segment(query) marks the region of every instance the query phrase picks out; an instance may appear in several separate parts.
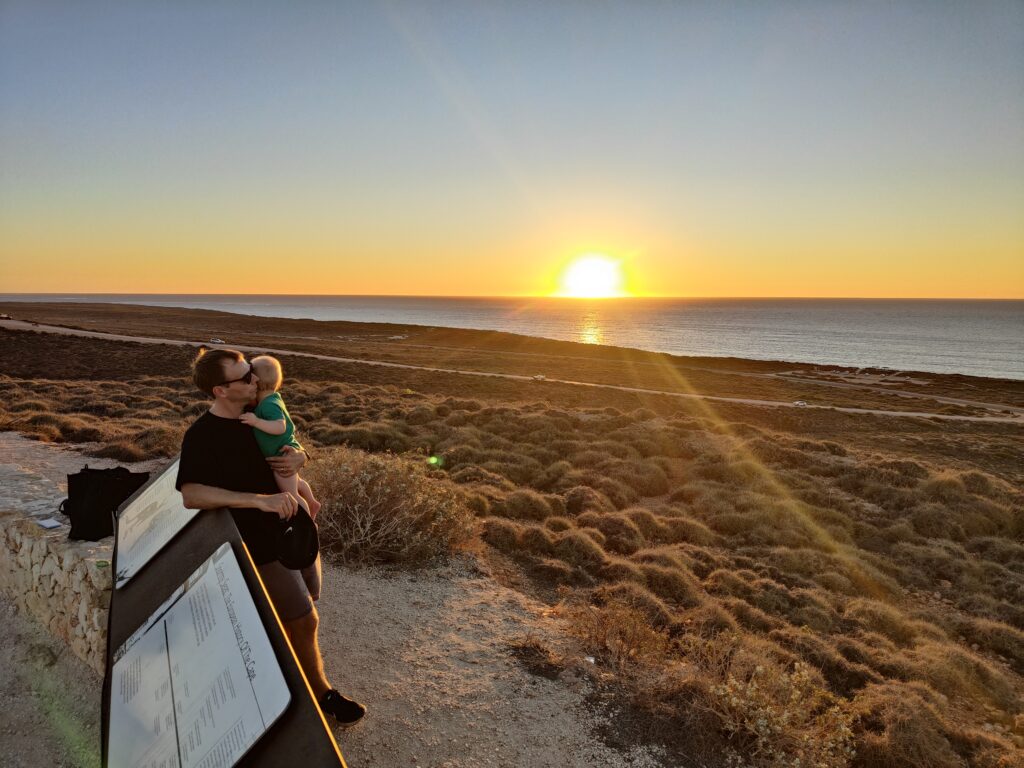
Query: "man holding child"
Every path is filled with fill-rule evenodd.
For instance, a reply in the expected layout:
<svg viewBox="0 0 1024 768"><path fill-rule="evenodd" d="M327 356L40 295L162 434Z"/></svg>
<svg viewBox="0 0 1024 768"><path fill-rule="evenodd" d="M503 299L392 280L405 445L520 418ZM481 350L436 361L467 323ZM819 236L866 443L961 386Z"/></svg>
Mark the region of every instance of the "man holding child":
<svg viewBox="0 0 1024 768"><path fill-rule="evenodd" d="M279 479L295 475L307 460L306 452L287 445L279 455L264 458L251 426L242 418L247 406L256 398L259 378L240 352L223 349L201 352L193 364L193 381L201 391L213 398L212 407L192 424L183 439L177 484L187 508L202 509L229 508L322 711L346 726L360 721L366 709L332 688L325 675L317 637L319 618L301 572L287 568L277 559L279 519L291 519L303 503L295 493L279 490Z"/></svg>

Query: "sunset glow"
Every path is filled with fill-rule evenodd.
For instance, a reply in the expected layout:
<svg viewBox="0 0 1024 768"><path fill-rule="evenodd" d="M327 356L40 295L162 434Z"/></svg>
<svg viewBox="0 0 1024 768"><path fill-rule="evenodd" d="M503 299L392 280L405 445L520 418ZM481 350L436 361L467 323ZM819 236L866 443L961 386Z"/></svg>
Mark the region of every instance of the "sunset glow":
<svg viewBox="0 0 1024 768"><path fill-rule="evenodd" d="M321 3L303 14L277 3L262 13L228 13L216 4L75 4L11 0L0 16L0 292L192 293L470 296L1024 298L1024 195L1023 4L1000 0L972 14L957 4L818 3L797 12L791 3L600 3Z"/></svg>
<svg viewBox="0 0 1024 768"><path fill-rule="evenodd" d="M586 254L577 258L567 267L562 276L561 288L557 295L572 298L610 298L624 296L621 262L601 254Z"/></svg>

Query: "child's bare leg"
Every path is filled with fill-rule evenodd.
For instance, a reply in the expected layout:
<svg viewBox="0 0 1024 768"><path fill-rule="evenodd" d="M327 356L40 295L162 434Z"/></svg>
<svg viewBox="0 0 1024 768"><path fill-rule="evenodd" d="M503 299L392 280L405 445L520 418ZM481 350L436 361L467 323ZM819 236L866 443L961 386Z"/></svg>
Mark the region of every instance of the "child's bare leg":
<svg viewBox="0 0 1024 768"><path fill-rule="evenodd" d="M298 475L294 474L286 476L279 474L275 472L274 475L278 488L282 492L286 492L290 493L294 496L299 497L300 493L298 485Z"/></svg>
<svg viewBox="0 0 1024 768"><path fill-rule="evenodd" d="M309 484L303 479L297 476L298 493L306 503L311 518L315 520L321 506L320 502L316 499Z"/></svg>

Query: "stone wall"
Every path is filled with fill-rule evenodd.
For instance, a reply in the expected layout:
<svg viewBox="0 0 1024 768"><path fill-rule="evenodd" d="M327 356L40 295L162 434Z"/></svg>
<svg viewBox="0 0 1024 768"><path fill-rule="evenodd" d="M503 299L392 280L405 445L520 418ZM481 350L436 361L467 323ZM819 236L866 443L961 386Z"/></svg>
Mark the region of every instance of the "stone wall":
<svg viewBox="0 0 1024 768"><path fill-rule="evenodd" d="M87 465L93 468L107 468L119 465L115 460L84 456L72 448L27 439L13 432L0 432L0 594L68 644L74 654L102 674L105 659L106 631L111 582L112 536L97 543L68 541L68 519L57 513L58 505L67 494L65 477ZM166 459L126 465L131 471L154 471L164 467ZM39 526L36 520L52 516L65 524L49 531Z"/></svg>
<svg viewBox="0 0 1024 768"><path fill-rule="evenodd" d="M105 661L108 609L110 600L113 538L109 537L98 542L68 541L66 526L47 531L21 512L0 512L0 592L18 607L67 643L73 653L98 673L103 674Z"/></svg>

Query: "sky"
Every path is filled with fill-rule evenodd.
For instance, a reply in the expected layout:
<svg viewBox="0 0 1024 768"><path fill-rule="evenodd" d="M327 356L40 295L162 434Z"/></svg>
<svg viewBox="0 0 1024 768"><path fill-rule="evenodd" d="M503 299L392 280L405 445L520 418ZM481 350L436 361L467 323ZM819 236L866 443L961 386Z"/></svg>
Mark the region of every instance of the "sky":
<svg viewBox="0 0 1024 768"><path fill-rule="evenodd" d="M395 2L0 2L0 292L259 293L410 295L546 295L557 291L561 273L581 254L603 253L622 265L626 291L634 295L1024 298L1024 2L741 2L560 0Z"/></svg>

